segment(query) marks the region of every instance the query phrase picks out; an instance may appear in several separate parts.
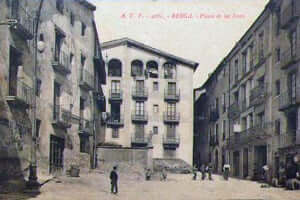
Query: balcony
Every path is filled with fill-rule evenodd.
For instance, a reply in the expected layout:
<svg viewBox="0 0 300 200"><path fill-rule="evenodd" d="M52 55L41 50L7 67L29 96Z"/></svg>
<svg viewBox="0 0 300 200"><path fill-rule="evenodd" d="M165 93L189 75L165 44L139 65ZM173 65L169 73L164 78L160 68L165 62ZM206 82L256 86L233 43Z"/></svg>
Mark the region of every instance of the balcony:
<svg viewBox="0 0 300 200"><path fill-rule="evenodd" d="M240 114L240 107L238 103L239 102L235 102L231 104L228 109L228 116L230 119L234 119L238 117Z"/></svg>
<svg viewBox="0 0 300 200"><path fill-rule="evenodd" d="M166 89L164 92L164 97L165 101L179 101L180 99L180 91L179 89L175 90Z"/></svg>
<svg viewBox="0 0 300 200"><path fill-rule="evenodd" d="M177 147L178 149L180 142L180 138L177 136L164 136L163 139L163 145L164 149L172 150L176 150Z"/></svg>
<svg viewBox="0 0 300 200"><path fill-rule="evenodd" d="M289 90L280 94L279 101L279 110L282 111L289 111L291 109L295 109L298 104L300 104L300 87L296 87L295 91L293 92L296 94L292 94L292 90Z"/></svg>
<svg viewBox="0 0 300 200"><path fill-rule="evenodd" d="M81 117L80 116L79 122L79 126L78 130L79 134L84 135L91 136L92 134L92 130L93 126L92 121L85 119Z"/></svg>
<svg viewBox="0 0 300 200"><path fill-rule="evenodd" d="M241 112L245 112L248 108L247 106L247 102L248 101L245 100L241 101L240 106L240 110Z"/></svg>
<svg viewBox="0 0 300 200"><path fill-rule="evenodd" d="M80 79L79 86L84 89L87 90L93 90L94 88L94 76L88 71L84 69L81 69L80 72Z"/></svg>
<svg viewBox="0 0 300 200"><path fill-rule="evenodd" d="M215 147L215 146L219 145L219 143L218 136L211 136L210 139L210 143L209 143L211 147Z"/></svg>
<svg viewBox="0 0 300 200"><path fill-rule="evenodd" d="M244 145L253 144L257 144L260 142L265 142L267 138L271 137L272 133L272 128L274 124L273 122L266 122L262 124L258 124L250 128L246 129L245 130L235 134L235 135L229 137L226 141L226 147L230 149L234 148L238 148Z"/></svg>
<svg viewBox="0 0 300 200"><path fill-rule="evenodd" d="M106 122L107 126L114 127L120 127L124 126L124 119L122 115L111 115L110 117L109 115Z"/></svg>
<svg viewBox="0 0 300 200"><path fill-rule="evenodd" d="M71 73L71 66L69 61L69 57L67 53L63 52L60 52L60 54L57 50L54 55L53 61L52 62L52 66L55 71L61 73L63 75L65 75Z"/></svg>
<svg viewBox="0 0 300 200"><path fill-rule="evenodd" d="M111 89L109 95L109 100L110 102L114 101L118 102L122 102L123 98L123 94L121 89Z"/></svg>
<svg viewBox="0 0 300 200"><path fill-rule="evenodd" d="M164 122L167 123L179 123L180 119L180 113L172 113L164 112L163 117Z"/></svg>
<svg viewBox="0 0 300 200"><path fill-rule="evenodd" d="M27 109L28 108L29 108L32 103L32 99L34 94L33 91L33 89L26 84L21 81L16 81L16 83L14 84L10 83L10 85L9 96L6 96L6 99L9 105L11 105L14 107L18 107Z"/></svg>
<svg viewBox="0 0 300 200"><path fill-rule="evenodd" d="M147 112L139 113L135 111L136 112L132 113L131 120L132 118L132 122L141 123L147 123L148 119L148 114Z"/></svg>
<svg viewBox="0 0 300 200"><path fill-rule="evenodd" d="M286 69L290 66L294 64L299 60L300 56L299 48L298 46L295 48L296 52L292 53L292 52L291 48L290 48L282 53L281 56L281 57L280 63L281 69Z"/></svg>
<svg viewBox="0 0 300 200"><path fill-rule="evenodd" d="M250 106L256 106L261 104L265 102L267 95L267 85L266 83L264 84L260 84L252 89L250 92Z"/></svg>
<svg viewBox="0 0 300 200"><path fill-rule="evenodd" d="M66 129L71 127L71 112L69 110L62 108L64 107L60 105L57 105L53 106L53 116L52 125L59 128Z"/></svg>
<svg viewBox="0 0 300 200"><path fill-rule="evenodd" d="M26 9L19 5L18 6L14 6L12 5L10 11L9 9L9 14L8 19L11 20L16 20L17 23L10 27L12 30L16 31L17 34L26 40L31 40L33 39L34 31L34 19L29 13Z"/></svg>
<svg viewBox="0 0 300 200"><path fill-rule="evenodd" d="M213 122L218 120L219 118L219 112L217 108L213 108L212 110L211 108L209 120Z"/></svg>
<svg viewBox="0 0 300 200"><path fill-rule="evenodd" d="M133 100L134 99L146 100L148 97L148 89L144 87L145 88L133 88L132 93Z"/></svg>
<svg viewBox="0 0 300 200"><path fill-rule="evenodd" d="M292 146L296 144L296 132L294 131L289 132L291 133L287 133L279 135L278 136L278 149L281 150L285 149Z"/></svg>
<svg viewBox="0 0 300 200"><path fill-rule="evenodd" d="M149 139L146 137L136 136L141 134L137 134L135 133L133 137L131 139L131 145L134 147L147 147L149 142Z"/></svg>
<svg viewBox="0 0 300 200"><path fill-rule="evenodd" d="M281 21L281 28L283 29L287 29L291 24L292 23L299 18L300 14L300 2L298 0L294 0L296 1L291 2L283 11L281 14L280 23Z"/></svg>

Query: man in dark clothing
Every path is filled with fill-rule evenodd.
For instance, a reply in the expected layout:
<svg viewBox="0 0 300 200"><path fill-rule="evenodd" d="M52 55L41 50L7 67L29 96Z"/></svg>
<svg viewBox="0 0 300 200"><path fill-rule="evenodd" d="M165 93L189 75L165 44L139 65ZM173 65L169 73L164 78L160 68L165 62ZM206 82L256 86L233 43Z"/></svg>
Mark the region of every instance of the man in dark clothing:
<svg viewBox="0 0 300 200"><path fill-rule="evenodd" d="M118 179L117 168L118 167L114 166L113 169L110 174L111 186L111 193L116 194L118 193L118 188L117 183Z"/></svg>

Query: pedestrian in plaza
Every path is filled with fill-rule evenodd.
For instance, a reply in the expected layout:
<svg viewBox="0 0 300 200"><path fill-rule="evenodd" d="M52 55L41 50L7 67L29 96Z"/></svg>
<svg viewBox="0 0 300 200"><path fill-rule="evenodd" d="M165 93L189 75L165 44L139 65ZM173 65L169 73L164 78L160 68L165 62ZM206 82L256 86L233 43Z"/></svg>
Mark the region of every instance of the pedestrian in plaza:
<svg viewBox="0 0 300 200"><path fill-rule="evenodd" d="M224 180L228 180L230 169L230 165L228 164L224 164L223 168L223 172Z"/></svg>
<svg viewBox="0 0 300 200"><path fill-rule="evenodd" d="M209 180L212 180L212 170L213 170L211 162L210 164L209 162L208 169Z"/></svg>
<svg viewBox="0 0 300 200"><path fill-rule="evenodd" d="M282 186L284 186L286 181L286 171L285 166L283 162L281 162L279 166L279 171L278 184Z"/></svg>
<svg viewBox="0 0 300 200"><path fill-rule="evenodd" d="M198 169L197 169L196 165L194 165L193 170L193 180L196 180L197 178L197 173Z"/></svg>
<svg viewBox="0 0 300 200"><path fill-rule="evenodd" d="M202 164L200 169L201 173L201 180L205 180L206 176L206 168L204 164Z"/></svg>
<svg viewBox="0 0 300 200"><path fill-rule="evenodd" d="M161 181L166 181L167 177L167 174L166 167L163 167L162 171L161 172Z"/></svg>
<svg viewBox="0 0 300 200"><path fill-rule="evenodd" d="M117 194L118 192L118 182L117 184L118 180L117 167L118 166L114 166L113 169L110 174L111 186L111 193L113 194Z"/></svg>
<svg viewBox="0 0 300 200"><path fill-rule="evenodd" d="M151 174L152 176L151 170L148 168L147 168L145 176L146 177L146 181L149 181L151 178Z"/></svg>

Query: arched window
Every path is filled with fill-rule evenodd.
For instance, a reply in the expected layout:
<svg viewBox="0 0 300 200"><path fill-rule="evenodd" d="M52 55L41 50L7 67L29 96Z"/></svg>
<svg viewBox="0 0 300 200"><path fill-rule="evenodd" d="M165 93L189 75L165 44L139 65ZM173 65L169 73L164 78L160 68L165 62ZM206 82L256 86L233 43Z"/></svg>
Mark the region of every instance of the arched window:
<svg viewBox="0 0 300 200"><path fill-rule="evenodd" d="M149 73L149 77L152 78L158 78L158 73L159 75L158 70L158 65L156 61L148 61L146 65L148 73Z"/></svg>
<svg viewBox="0 0 300 200"><path fill-rule="evenodd" d="M139 60L134 60L133 62L132 60L131 67L131 75L134 76L142 76L143 74L143 62Z"/></svg>
<svg viewBox="0 0 300 200"><path fill-rule="evenodd" d="M113 59L109 61L108 66L108 76L117 77L121 77L122 75L122 65L120 61L121 60L115 59Z"/></svg>
<svg viewBox="0 0 300 200"><path fill-rule="evenodd" d="M175 79L176 77L176 65L172 62L167 62L163 65L164 69L164 78L167 79Z"/></svg>

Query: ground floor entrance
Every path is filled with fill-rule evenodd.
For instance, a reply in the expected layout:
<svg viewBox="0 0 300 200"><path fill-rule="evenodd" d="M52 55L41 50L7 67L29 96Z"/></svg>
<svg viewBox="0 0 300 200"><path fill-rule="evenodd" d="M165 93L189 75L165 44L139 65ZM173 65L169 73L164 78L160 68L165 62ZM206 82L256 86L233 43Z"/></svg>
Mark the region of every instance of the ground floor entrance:
<svg viewBox="0 0 300 200"><path fill-rule="evenodd" d="M239 177L240 175L240 153L239 151L235 151L234 153L233 151L233 176Z"/></svg>
<svg viewBox="0 0 300 200"><path fill-rule="evenodd" d="M63 162L64 156L63 156L65 140L62 138L52 135L50 137L50 154L49 159L50 165L49 172L52 174L58 174L62 173L63 167Z"/></svg>

